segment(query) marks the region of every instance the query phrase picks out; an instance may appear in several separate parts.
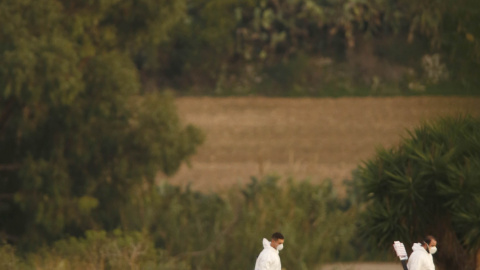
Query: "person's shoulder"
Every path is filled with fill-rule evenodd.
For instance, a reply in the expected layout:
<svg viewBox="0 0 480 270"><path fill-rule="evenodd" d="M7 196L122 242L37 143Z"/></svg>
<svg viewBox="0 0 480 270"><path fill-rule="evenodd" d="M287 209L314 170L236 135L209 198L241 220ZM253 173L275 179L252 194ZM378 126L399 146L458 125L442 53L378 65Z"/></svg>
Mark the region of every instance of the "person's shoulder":
<svg viewBox="0 0 480 270"><path fill-rule="evenodd" d="M275 250L265 249L260 253L261 256L270 257L277 255L274 251Z"/></svg>
<svg viewBox="0 0 480 270"><path fill-rule="evenodd" d="M260 253L259 257L260 256L269 256L271 252L269 252L271 251L267 249L263 249Z"/></svg>
<svg viewBox="0 0 480 270"><path fill-rule="evenodd" d="M416 257L420 255L418 251L414 251L410 254L409 258Z"/></svg>

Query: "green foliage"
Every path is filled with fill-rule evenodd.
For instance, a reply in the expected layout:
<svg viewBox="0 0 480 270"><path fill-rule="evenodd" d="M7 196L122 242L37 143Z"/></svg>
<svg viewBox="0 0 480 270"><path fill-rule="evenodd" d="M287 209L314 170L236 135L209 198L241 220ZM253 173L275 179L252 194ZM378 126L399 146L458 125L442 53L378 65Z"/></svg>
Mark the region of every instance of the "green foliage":
<svg viewBox="0 0 480 270"><path fill-rule="evenodd" d="M131 199L138 187L151 186L158 172L170 175L176 172L182 162L194 153L196 148L203 140L201 132L193 126L183 126L177 116L172 97L166 94L141 94L142 87L135 57L146 47L155 47L167 38L167 33L183 11L183 1L82 1L30 0L0 2L0 22L1 26L0 43L0 140L0 180L1 184L0 209L0 231L7 239L30 246L59 238L66 234L78 235L90 228L112 229L122 225L122 209ZM143 9L128 10L135 3ZM123 28L134 30L125 32Z"/></svg>
<svg viewBox="0 0 480 270"><path fill-rule="evenodd" d="M236 257L234 253L229 255L227 246L223 249L226 254L222 257L225 262L232 261L240 265L245 261L253 263L263 247L261 243L262 237L268 238L275 231L281 231L285 236L285 251L281 251L282 261L282 267L289 269L310 269L317 264L337 260L344 260L355 255L355 250L351 249L349 243L353 236L355 216L356 212L354 208L345 210L342 202L337 196L330 182L326 180L323 185L314 185L307 182L298 182L291 179L279 182L278 178L268 177L259 181L255 178L243 191L245 202L239 220L239 228L232 233L232 239L226 243L235 242L250 256L243 258ZM240 237L247 238L244 242L238 243L235 239ZM243 268L249 268L248 264Z"/></svg>
<svg viewBox="0 0 480 270"><path fill-rule="evenodd" d="M11 246L7 244L3 244L1 245L0 246L0 269L9 270L14 270L21 269L21 265L20 261L16 255L15 253L15 249Z"/></svg>
<svg viewBox="0 0 480 270"><path fill-rule="evenodd" d="M285 236L285 249L281 252L282 266L287 269L311 269L322 263L343 260L351 260L359 258L361 254L351 245L355 230L356 208L346 205L344 201L338 198L329 181L322 185L314 185L308 182L290 180L282 181L277 177L271 176L258 180L254 178L250 184L242 190L234 188L222 196L215 194L205 194L161 183L157 188L143 191L132 204L126 206L125 213L128 217L128 231L114 230L110 232L100 231L86 231L84 237L66 237L48 246L15 256L12 249L5 249L5 255L10 254L9 262L15 262L19 269L218 269L248 269L254 267L256 258L263 248L262 239L267 238L275 231L281 231Z"/></svg>
<svg viewBox="0 0 480 270"><path fill-rule="evenodd" d="M45 247L35 253L28 256L28 264L33 269L69 269L73 270L88 269L158 269L172 270L177 269L186 270L190 269L186 264L175 260L174 258L168 257L164 251L155 249L151 240L147 237L139 233L124 233L118 230L108 235L105 231L88 231L85 238L71 238L58 241L51 247Z"/></svg>
<svg viewBox="0 0 480 270"><path fill-rule="evenodd" d="M425 124L411 132L409 138L405 138L397 148L378 150L376 157L361 167L357 182L367 203L360 229L368 239L380 245L385 245L395 240L399 240L411 243L418 241L428 234L434 235L440 244L438 260L445 269L472 269L475 256L479 248L480 239L479 228L480 185L478 181L480 173L480 119L467 116L441 119L435 122Z"/></svg>
<svg viewBox="0 0 480 270"><path fill-rule="evenodd" d="M169 254L188 262L192 269L209 269L216 268L227 269L250 268L254 266L256 258L262 249L262 238L269 238L274 231L282 231L286 237L285 250L281 252L283 266L287 269L310 269L320 263L338 260L347 260L357 258L358 254L349 244L353 236L355 227L354 223L356 208L346 209L342 200L338 199L330 183L319 186L305 182L281 181L276 177L266 177L260 180L255 179L240 193L235 188L221 197L215 194L208 195L187 190L183 192L178 188L164 184L159 187L152 196L151 206L132 208L131 215L137 214L139 218L131 218L139 222L136 228L140 229L141 223L146 224L142 229L149 231L155 240L156 246L168 250Z"/></svg>
<svg viewBox="0 0 480 270"><path fill-rule="evenodd" d="M159 60L161 64L149 73L162 78L160 85L164 87L175 87L181 94L246 95L250 94L292 96L390 95L414 94L418 91L430 94L439 94L435 87L429 87L426 91L414 86L427 75L420 67L422 55L438 54L447 68L449 76L444 78L454 85L446 94L478 93L475 71L479 69L479 33L473 21L480 9L476 0L454 1L404 1L310 0L284 1L264 0L260 1L202 0L189 0L185 20L179 21L169 41L159 47ZM323 58L330 59L334 63L325 69L315 64ZM407 79L406 85L400 85L399 79L391 76L409 77L412 70L418 75ZM383 88L402 88L388 92L377 91L379 78ZM371 48L376 53L370 56L360 49L362 46ZM299 59L305 57L308 61L298 69ZM369 74L365 70L375 65L379 66ZM286 78L292 82L286 85L282 82ZM357 65L355 58L360 58L361 65ZM385 66L398 68L384 70ZM345 77L351 85L345 85Z"/></svg>
<svg viewBox="0 0 480 270"><path fill-rule="evenodd" d="M160 88L173 89L182 94L237 95L253 94L291 96L395 95L414 94L419 91L423 94L478 94L476 71L480 68L480 31L475 21L480 11L480 3L475 0L454 1L412 0L393 1L389 0L297 0L293 1L181 0L174 1L140 0L73 1L57 0L5 0L0 5L0 22L2 29L0 51L8 51L2 58L2 63L13 68L2 72L12 78L2 84L7 94L20 91L24 78L36 82L31 87L42 87L44 78L33 71L47 65L44 72L50 83L59 84L57 101L69 102L81 87L81 75L76 68L85 64L93 57L106 53L119 53L128 57L139 71L144 92ZM439 55L446 69L444 82L452 84L439 90L423 80L426 75L420 66L422 56ZM334 63L325 68L316 64L326 58ZM367 46L376 53L370 56L360 49ZM377 91L380 79L383 88L393 88L389 91ZM355 56L365 56L360 65L356 64ZM385 71L385 66L398 68ZM370 73L364 70L376 66ZM393 77L409 77L402 80ZM414 69L416 76L409 75ZM284 77L290 82L283 84ZM31 97L39 96L40 90Z"/></svg>

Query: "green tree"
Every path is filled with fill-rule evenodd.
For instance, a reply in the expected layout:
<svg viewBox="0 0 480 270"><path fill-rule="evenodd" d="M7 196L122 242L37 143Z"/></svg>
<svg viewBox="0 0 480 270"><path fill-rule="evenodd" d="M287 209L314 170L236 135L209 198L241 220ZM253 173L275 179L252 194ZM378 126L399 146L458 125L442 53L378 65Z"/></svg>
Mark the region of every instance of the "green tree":
<svg viewBox="0 0 480 270"><path fill-rule="evenodd" d="M388 246L395 240L400 240L410 244L420 240L426 234L434 235L439 243L439 253L434 256L441 269L475 269L475 258L480 250L480 174L480 118L466 117L447 118L425 124L411 132L409 137L404 139L399 146L391 149L380 149L375 158L368 161L360 169L357 181L366 202L360 229L366 237L379 245Z"/></svg>
<svg viewBox="0 0 480 270"><path fill-rule="evenodd" d="M272 94L286 94L297 84L306 89L311 83L318 90L326 80L316 80L304 76L329 78L328 74L321 74L314 62L319 56L332 58L342 64L353 55L362 54L354 49L359 47L372 49L376 57L392 61L394 65L416 68L421 75L420 58L426 54L439 54L447 67L450 80L456 84L476 90L478 79L475 73L480 64L479 28L475 21L480 11L480 2L474 0L448 1L424 0L417 1L411 0L294 0L288 1L266 0L251 1L219 0L188 0L187 16L177 25L170 41L161 46L158 59L162 63L154 73L161 77L163 85L168 85L198 93L223 94L251 93L256 86L261 94L271 94L272 90L283 87L285 77L292 77L295 82L286 89ZM296 65L303 55L314 64L297 73L299 69ZM364 73L360 67L352 66L355 72ZM356 79L354 83L361 86L362 80ZM257 85L259 81L274 82Z"/></svg>
<svg viewBox="0 0 480 270"><path fill-rule="evenodd" d="M77 235L90 228L112 229L126 224L123 208L141 187L152 185L158 171L171 176L204 139L201 132L193 126L183 126L178 118L171 96L158 94L140 95L142 88L134 55L142 48L136 45L153 46L166 37L167 21L177 19L178 13L164 14L164 20L151 20L152 15L126 15L114 21L108 12L123 5L144 5L158 9L169 1L89 1L22 0L0 1L0 62L0 170L0 234L4 238L29 245L55 239L67 233ZM117 26L136 30L126 34ZM133 43L128 46L126 39Z"/></svg>

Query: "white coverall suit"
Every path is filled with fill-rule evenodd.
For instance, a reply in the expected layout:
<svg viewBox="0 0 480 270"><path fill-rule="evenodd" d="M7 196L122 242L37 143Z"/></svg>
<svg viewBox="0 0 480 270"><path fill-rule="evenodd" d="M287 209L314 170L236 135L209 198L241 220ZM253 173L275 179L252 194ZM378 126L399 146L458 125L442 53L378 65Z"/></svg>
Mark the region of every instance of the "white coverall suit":
<svg viewBox="0 0 480 270"><path fill-rule="evenodd" d="M281 270L281 263L279 255L279 251L274 248L270 245L270 241L264 238L263 240L263 244L264 248L263 250L259 255L256 261L255 268L255 270Z"/></svg>
<svg viewBox="0 0 480 270"><path fill-rule="evenodd" d="M412 247L413 252L412 253L408 261L407 266L409 270L435 270L435 266L433 262L433 258L431 254L427 252L423 246L419 243L415 243Z"/></svg>

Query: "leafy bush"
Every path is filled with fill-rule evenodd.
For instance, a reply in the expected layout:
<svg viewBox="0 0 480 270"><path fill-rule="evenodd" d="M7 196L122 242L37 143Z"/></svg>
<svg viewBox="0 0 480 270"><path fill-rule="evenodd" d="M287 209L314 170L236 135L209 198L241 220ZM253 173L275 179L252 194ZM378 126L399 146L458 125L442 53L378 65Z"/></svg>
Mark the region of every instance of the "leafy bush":
<svg viewBox="0 0 480 270"><path fill-rule="evenodd" d="M285 249L281 252L282 264L285 269L311 269L319 264L327 262L356 259L360 257L352 241L355 231L356 208L338 198L329 180L321 185L313 185L307 181L281 180L277 177L270 176L260 180L253 178L251 183L243 189L234 188L221 196L217 194L205 194L164 184L160 185L125 210L130 232L115 230L109 233L104 231L87 231L84 237L65 238L28 254L21 254L27 259L22 259L25 263L22 269L181 269L248 269L253 268L256 258L263 248L262 239L267 238L275 231L281 231L285 236ZM7 261L15 262L15 257Z"/></svg>
<svg viewBox="0 0 480 270"><path fill-rule="evenodd" d="M53 246L44 248L29 257L30 265L35 269L62 269L75 270L104 269L116 269L120 270L125 269L139 269L186 270L190 269L185 263L179 262L172 258L168 257L164 251L160 249L155 249L150 238L139 233L123 233L117 230L108 235L105 231L88 231L85 238L74 238L74 237L56 242Z"/></svg>
<svg viewBox="0 0 480 270"><path fill-rule="evenodd" d="M338 260L353 259L359 257L349 243L355 230L354 218L357 210L353 207L345 207L344 201L337 197L329 181L322 185L314 185L306 181L299 182L292 180L282 181L277 177L270 176L260 180L253 178L251 183L241 191L234 189L223 195L198 193L188 189L184 191L167 184L160 185L151 197L151 205L142 210L131 208L132 219L138 222L132 227L150 232L157 248L165 249L170 255L188 262L192 269L247 269L253 267L257 256L262 249L262 238L269 238L274 231L282 231L286 237L285 249L282 253L282 261L285 269L309 269L318 263ZM137 213L137 218L133 217Z"/></svg>
<svg viewBox="0 0 480 270"><path fill-rule="evenodd" d="M0 269L5 270L15 270L20 269L20 265L19 260L17 257L15 253L15 249L10 245L6 244L2 244L0 247Z"/></svg>

